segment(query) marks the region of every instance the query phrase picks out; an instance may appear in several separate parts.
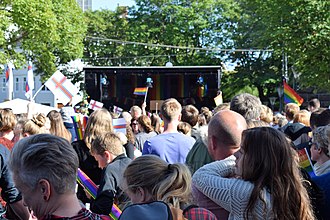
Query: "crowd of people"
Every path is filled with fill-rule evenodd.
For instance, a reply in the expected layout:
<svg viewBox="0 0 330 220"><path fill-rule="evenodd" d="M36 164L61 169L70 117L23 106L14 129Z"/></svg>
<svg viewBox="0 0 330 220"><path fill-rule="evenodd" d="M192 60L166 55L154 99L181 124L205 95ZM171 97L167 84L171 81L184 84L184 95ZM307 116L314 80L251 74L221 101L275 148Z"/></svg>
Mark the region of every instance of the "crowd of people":
<svg viewBox="0 0 330 220"><path fill-rule="evenodd" d="M318 99L309 100L306 110L294 103L286 104L283 111L275 113L267 106L262 104L259 98L246 92L233 97L229 103L224 103L211 110L207 107L203 107L199 110L193 105L181 105L175 98L169 98L162 103L159 114L146 112L146 103L119 114L103 108L92 112L89 116L82 140L78 140L73 128L74 121L69 117L76 113L70 105L64 106L59 113L55 110L46 114L24 115L14 115L10 109L0 109L0 184L4 219L112 219L113 207L117 207L123 211L118 219L186 219L193 220L204 219L208 220L239 219L297 219L301 220L320 219L329 219L326 209L330 204L330 188L321 187L312 180L330 179L330 109L322 108ZM83 186L77 183L77 171L79 167L98 187L94 196ZM112 119L123 117L126 122L126 132L115 131ZM301 150L305 150L311 169L308 170L302 165Z"/></svg>

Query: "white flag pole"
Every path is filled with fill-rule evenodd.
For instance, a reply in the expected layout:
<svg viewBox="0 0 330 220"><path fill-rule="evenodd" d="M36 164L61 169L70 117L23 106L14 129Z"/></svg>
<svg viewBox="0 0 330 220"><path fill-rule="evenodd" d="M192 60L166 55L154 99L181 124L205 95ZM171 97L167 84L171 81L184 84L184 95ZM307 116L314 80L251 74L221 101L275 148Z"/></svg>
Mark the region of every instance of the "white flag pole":
<svg viewBox="0 0 330 220"><path fill-rule="evenodd" d="M146 93L144 98L144 102L146 102L147 95L148 93L148 88L150 87L147 87Z"/></svg>
<svg viewBox="0 0 330 220"><path fill-rule="evenodd" d="M36 96L41 90L45 85L43 83L41 86L34 95L32 99L33 100L34 100Z"/></svg>

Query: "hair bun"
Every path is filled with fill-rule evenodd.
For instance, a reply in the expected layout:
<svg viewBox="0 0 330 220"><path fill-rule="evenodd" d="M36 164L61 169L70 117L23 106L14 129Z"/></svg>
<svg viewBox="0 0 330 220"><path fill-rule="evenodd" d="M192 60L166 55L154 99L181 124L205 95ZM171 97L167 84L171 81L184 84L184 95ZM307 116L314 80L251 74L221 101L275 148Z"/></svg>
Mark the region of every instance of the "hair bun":
<svg viewBox="0 0 330 220"><path fill-rule="evenodd" d="M43 127L45 124L46 120L46 116L44 114L40 113L41 114L35 115L33 116L31 120L33 122L40 127Z"/></svg>

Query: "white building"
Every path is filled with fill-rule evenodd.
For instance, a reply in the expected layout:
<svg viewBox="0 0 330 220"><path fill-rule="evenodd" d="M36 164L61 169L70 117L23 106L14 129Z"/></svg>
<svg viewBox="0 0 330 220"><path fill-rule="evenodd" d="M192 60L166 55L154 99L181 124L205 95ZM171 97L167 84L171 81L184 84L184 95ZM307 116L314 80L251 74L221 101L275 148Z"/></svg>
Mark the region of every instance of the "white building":
<svg viewBox="0 0 330 220"><path fill-rule="evenodd" d="M81 7L82 11L92 10L92 0L77 0L78 5Z"/></svg>
<svg viewBox="0 0 330 220"><path fill-rule="evenodd" d="M27 100L26 96L25 95L25 89L27 73L27 68L23 69L15 70L13 70L13 99L18 98ZM50 106L57 107L56 104L57 105L55 98L52 92L50 91L44 86L38 93L34 99L36 103L38 103ZM6 80L4 70L0 76L0 102L2 102L8 99L8 95L7 91ZM34 78L34 84L33 97L35 94L39 89L42 85L39 75L35 75Z"/></svg>

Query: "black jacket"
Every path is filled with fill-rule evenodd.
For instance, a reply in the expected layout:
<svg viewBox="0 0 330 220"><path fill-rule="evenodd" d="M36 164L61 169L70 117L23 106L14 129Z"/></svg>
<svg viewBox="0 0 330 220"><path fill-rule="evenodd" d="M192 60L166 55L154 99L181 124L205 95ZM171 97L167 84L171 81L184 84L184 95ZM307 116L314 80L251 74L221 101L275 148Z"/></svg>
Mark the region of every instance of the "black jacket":
<svg viewBox="0 0 330 220"><path fill-rule="evenodd" d="M98 168L98 163L95 159L90 153L90 149L88 148L83 140L79 140L71 143L78 156L79 162L79 168L97 185L101 184L100 183L102 173L102 169ZM86 193L80 185L78 186L77 197L84 203L88 203L92 202L86 197Z"/></svg>
<svg viewBox="0 0 330 220"><path fill-rule="evenodd" d="M21 200L22 198L21 194L20 193L15 186L14 181L13 183L12 175L8 167L8 162L7 162L9 158L10 152L5 146L1 145L0 146L0 172L1 170L0 177L0 186L2 189L1 193L1 197L8 203L13 203Z"/></svg>

